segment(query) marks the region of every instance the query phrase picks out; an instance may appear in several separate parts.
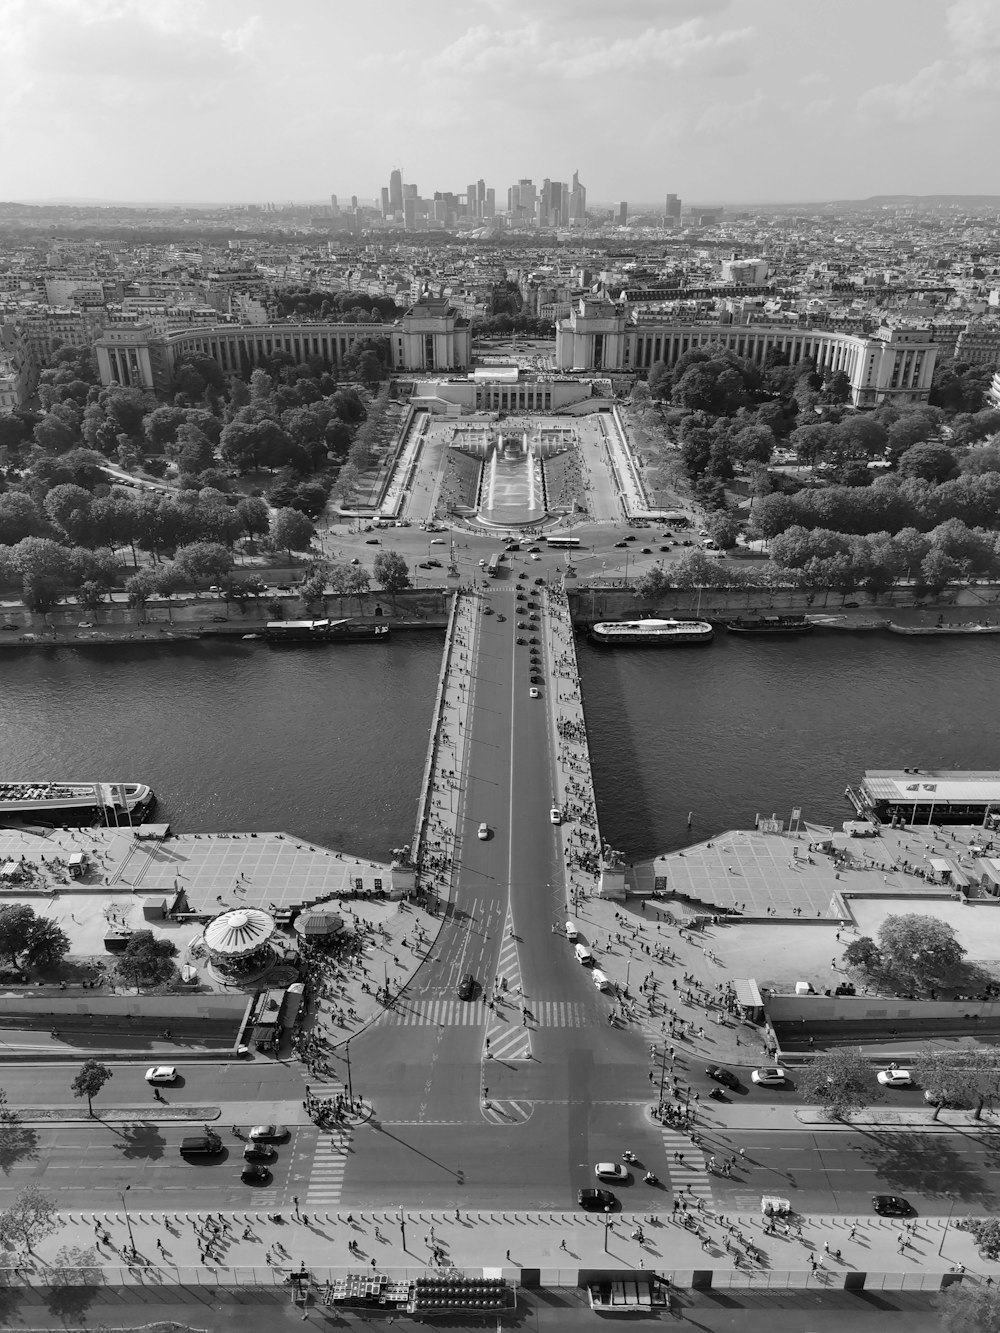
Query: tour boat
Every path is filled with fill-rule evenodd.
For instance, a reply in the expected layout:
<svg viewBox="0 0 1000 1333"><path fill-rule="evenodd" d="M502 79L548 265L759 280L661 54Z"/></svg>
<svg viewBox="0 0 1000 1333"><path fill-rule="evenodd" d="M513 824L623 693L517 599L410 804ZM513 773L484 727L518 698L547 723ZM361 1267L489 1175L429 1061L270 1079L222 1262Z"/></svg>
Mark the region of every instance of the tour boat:
<svg viewBox="0 0 1000 1333"><path fill-rule="evenodd" d="M90 783L62 782L0 782L0 821L15 819L20 822L61 826L97 822L113 826L122 822L141 822L155 803L155 795L148 785L133 783Z"/></svg>
<svg viewBox="0 0 1000 1333"><path fill-rule="evenodd" d="M598 622L590 628L590 637L594 643L606 645L668 647L697 644L708 644L713 639L713 626L707 621L646 618L645 619L603 622Z"/></svg>

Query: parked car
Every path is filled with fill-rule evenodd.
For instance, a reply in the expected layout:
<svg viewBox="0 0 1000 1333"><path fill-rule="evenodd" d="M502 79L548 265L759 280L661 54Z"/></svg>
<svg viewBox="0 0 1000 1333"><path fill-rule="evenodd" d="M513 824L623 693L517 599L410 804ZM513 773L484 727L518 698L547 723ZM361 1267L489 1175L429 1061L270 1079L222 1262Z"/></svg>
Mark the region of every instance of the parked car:
<svg viewBox="0 0 1000 1333"><path fill-rule="evenodd" d="M890 1068L878 1071L877 1080L882 1086L893 1087L910 1087L914 1085L911 1073L908 1069L898 1068Z"/></svg>
<svg viewBox="0 0 1000 1333"><path fill-rule="evenodd" d="M888 1195L873 1195L872 1202L874 1211L881 1216L908 1216L914 1213L912 1205L906 1200L898 1196Z"/></svg>
<svg viewBox="0 0 1000 1333"><path fill-rule="evenodd" d="M616 1208L618 1201L616 1197L611 1191L598 1188L584 1188L579 1191L578 1202L582 1208L590 1210L600 1209L602 1211Z"/></svg>

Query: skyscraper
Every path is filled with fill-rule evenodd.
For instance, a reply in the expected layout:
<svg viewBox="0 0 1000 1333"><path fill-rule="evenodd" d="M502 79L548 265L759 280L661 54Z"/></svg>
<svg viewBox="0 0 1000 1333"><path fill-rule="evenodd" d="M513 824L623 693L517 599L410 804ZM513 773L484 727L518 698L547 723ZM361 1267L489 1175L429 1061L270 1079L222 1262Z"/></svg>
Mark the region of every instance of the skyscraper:
<svg viewBox="0 0 1000 1333"><path fill-rule="evenodd" d="M336 194L331 194L331 211L333 216L335 217L339 215L339 211L338 198Z"/></svg>
<svg viewBox="0 0 1000 1333"><path fill-rule="evenodd" d="M665 214L668 219L674 219L679 221L681 214L681 201L676 194L667 194Z"/></svg>
<svg viewBox="0 0 1000 1333"><path fill-rule="evenodd" d="M569 209L568 222L583 222L586 214L586 189L579 181L578 171L573 171L572 184L569 197Z"/></svg>
<svg viewBox="0 0 1000 1333"><path fill-rule="evenodd" d="M627 201L621 201L615 204L614 215L614 219L615 225L622 226L627 225L628 209Z"/></svg>
<svg viewBox="0 0 1000 1333"><path fill-rule="evenodd" d="M382 187L381 192L381 211L383 218L387 217L391 214L390 195L388 187Z"/></svg>
<svg viewBox="0 0 1000 1333"><path fill-rule="evenodd" d="M479 211L477 205L477 188L475 183L471 183L467 186L466 195L466 206L467 216L471 218L475 218L479 216Z"/></svg>
<svg viewBox="0 0 1000 1333"><path fill-rule="evenodd" d="M494 219L496 214L495 195L495 189L491 187L486 190L486 195L483 210L483 217L489 219Z"/></svg>
<svg viewBox="0 0 1000 1333"><path fill-rule="evenodd" d="M389 186L389 197L390 207L393 213L402 210L403 204L403 192L401 171L397 168L392 171L390 175Z"/></svg>

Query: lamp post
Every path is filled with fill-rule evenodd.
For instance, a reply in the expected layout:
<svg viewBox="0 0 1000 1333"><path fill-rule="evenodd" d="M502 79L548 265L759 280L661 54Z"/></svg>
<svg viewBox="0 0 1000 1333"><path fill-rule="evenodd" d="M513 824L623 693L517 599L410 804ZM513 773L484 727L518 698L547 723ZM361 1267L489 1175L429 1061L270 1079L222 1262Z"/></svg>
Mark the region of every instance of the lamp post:
<svg viewBox="0 0 1000 1333"><path fill-rule="evenodd" d="M349 1100L353 1108L353 1091L350 1052L350 1037L345 1044L345 1054L347 1065L347 1074Z"/></svg>
<svg viewBox="0 0 1000 1333"><path fill-rule="evenodd" d="M400 1227L402 1247L404 1252L408 1252L406 1246L405 1223L405 1218L401 1204L398 1208L398 1219Z"/></svg>
<svg viewBox="0 0 1000 1333"><path fill-rule="evenodd" d="M134 1241L134 1237L128 1212L125 1200L125 1193L130 1190L130 1185L126 1185L120 1193L125 1218L129 1236L132 1255L134 1257L137 1253Z"/></svg>
<svg viewBox="0 0 1000 1333"><path fill-rule="evenodd" d="M604 1249L605 1253L609 1253L608 1246L608 1234L610 1222L610 1216L611 1210L610 1205L606 1205L604 1210L605 1216L604 1241Z"/></svg>

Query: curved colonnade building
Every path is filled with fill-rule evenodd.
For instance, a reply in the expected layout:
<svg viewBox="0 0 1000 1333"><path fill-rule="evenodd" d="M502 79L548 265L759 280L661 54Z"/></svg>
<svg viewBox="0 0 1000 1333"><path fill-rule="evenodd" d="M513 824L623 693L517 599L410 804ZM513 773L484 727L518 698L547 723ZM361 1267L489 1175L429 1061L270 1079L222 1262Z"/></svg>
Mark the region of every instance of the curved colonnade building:
<svg viewBox="0 0 1000 1333"><path fill-rule="evenodd" d="M721 346L760 366L770 350L784 353L791 365L812 358L820 370L843 371L851 383L851 401L855 407L873 407L888 400L909 406L928 401L937 348L927 330L884 326L868 337L792 326L688 324L638 314L624 305L586 297L556 326L555 369L564 374L598 375L643 373L659 361L671 368L685 353L696 347ZM287 352L298 364L314 358L338 368L357 341L377 336L388 340L393 373L426 374L468 371L471 363L471 327L445 299L418 302L392 324L285 323L272 325L224 325L158 332L151 324L109 326L95 346L102 381L169 393L176 363L193 354L212 357L226 374L245 376L275 352Z"/></svg>

